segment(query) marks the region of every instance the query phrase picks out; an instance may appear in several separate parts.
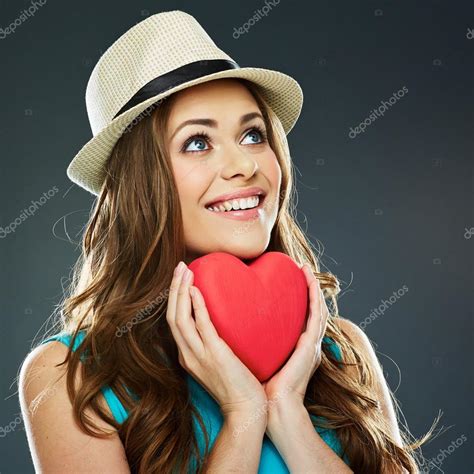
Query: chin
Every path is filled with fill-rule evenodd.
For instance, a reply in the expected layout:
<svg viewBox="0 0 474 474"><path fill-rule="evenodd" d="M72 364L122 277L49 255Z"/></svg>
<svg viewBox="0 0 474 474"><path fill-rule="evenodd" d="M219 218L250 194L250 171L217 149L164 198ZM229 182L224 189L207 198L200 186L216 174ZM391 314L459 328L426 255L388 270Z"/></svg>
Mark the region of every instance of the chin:
<svg viewBox="0 0 474 474"><path fill-rule="evenodd" d="M250 234L245 234L227 240L225 243L226 238L216 243L215 238L213 243L210 237L207 241L207 245L199 246L194 246L192 250L188 248L188 253L197 256L203 256L215 252L225 252L243 260L258 258L265 251L268 246L269 238L252 238Z"/></svg>
<svg viewBox="0 0 474 474"><path fill-rule="evenodd" d="M220 251L226 252L231 254L243 260L252 259L259 257L265 251L268 246L269 238L254 239L253 240L249 234L236 237L233 242L223 246L223 247Z"/></svg>
<svg viewBox="0 0 474 474"><path fill-rule="evenodd" d="M264 253L265 249L266 248L248 248L244 249L238 249L234 251L227 252L242 260L249 260L254 259L258 257Z"/></svg>

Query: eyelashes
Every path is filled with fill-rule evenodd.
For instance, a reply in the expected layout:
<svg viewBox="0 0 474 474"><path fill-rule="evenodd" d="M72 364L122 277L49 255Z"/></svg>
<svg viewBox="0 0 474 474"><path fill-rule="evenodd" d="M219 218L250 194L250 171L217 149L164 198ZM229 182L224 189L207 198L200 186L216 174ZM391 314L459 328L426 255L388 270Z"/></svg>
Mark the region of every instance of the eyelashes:
<svg viewBox="0 0 474 474"><path fill-rule="evenodd" d="M204 131L202 131L189 137L183 144L180 150L180 152L185 153L195 153L201 151L205 151L203 150L195 150L187 151L186 149L192 142L196 140L200 140L205 141L209 143L213 143L209 135Z"/></svg>
<svg viewBox="0 0 474 474"><path fill-rule="evenodd" d="M200 150L185 150L193 141L198 140L206 141L207 143L212 144L212 140L208 133L203 130L187 138L181 147L180 150L181 153L198 153L202 151L207 151L206 149ZM253 145L259 145L267 142L268 140L266 131L263 127L259 125L255 125L246 131L244 137L250 133L256 131L260 135L261 139L258 143L253 143Z"/></svg>
<svg viewBox="0 0 474 474"><path fill-rule="evenodd" d="M259 143L265 143L267 140L267 135L266 131L263 127L259 125L255 125L247 131L245 135L246 135L252 131L257 131L260 135L262 139L263 140Z"/></svg>

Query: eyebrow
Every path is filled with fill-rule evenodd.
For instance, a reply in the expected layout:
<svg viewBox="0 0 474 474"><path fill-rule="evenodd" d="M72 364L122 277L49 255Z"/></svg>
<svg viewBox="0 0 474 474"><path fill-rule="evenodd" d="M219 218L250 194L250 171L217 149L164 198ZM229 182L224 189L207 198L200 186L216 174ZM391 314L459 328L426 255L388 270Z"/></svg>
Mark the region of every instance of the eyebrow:
<svg viewBox="0 0 474 474"><path fill-rule="evenodd" d="M176 129L172 135L171 134L170 140L172 140L175 135L184 127L190 125L202 125L207 126L213 128L217 128L218 124L216 120L207 118L199 118L197 119L193 119L187 120L180 124ZM264 120L262 115L258 112L251 112L241 116L239 125L242 125L252 120L257 117L258 117Z"/></svg>

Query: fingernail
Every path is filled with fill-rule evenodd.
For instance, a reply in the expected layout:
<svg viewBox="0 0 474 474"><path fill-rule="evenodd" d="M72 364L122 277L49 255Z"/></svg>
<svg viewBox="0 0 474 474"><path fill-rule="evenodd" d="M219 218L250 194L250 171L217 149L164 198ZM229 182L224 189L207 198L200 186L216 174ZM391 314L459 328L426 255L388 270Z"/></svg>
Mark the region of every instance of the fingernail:
<svg viewBox="0 0 474 474"><path fill-rule="evenodd" d="M175 276L179 276L182 272L186 266L183 262L181 260L175 269Z"/></svg>
<svg viewBox="0 0 474 474"><path fill-rule="evenodd" d="M185 282L189 282L191 279L192 272L188 269L187 268L184 274L184 280Z"/></svg>

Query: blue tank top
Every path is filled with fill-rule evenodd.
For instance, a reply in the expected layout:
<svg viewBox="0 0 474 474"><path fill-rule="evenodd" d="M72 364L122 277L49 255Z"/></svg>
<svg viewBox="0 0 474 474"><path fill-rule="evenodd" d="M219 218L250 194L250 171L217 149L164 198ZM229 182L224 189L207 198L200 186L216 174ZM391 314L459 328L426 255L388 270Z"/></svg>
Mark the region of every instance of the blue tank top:
<svg viewBox="0 0 474 474"><path fill-rule="evenodd" d="M187 373L187 382L193 404L201 415L209 437L209 449L211 449L223 425L223 418L218 404L214 399L191 375ZM277 449L268 437L264 434L258 474L289 474L289 470ZM104 386L101 391L115 420L121 424L128 418L128 412L114 392L110 387ZM343 454L342 447L335 430L316 427L316 430L326 444L349 465L348 457ZM194 418L194 427L198 445L201 455L205 453L205 441L203 432L198 422ZM58 333L42 341L41 344L51 341L59 341L69 347L72 339L72 334ZM324 337L323 341L338 360L342 360L340 348L332 338ZM81 344L85 336L85 330L81 330L75 340L72 350L75 351ZM189 472L194 473L196 469L196 461L192 458L192 467ZM312 419L319 419L313 415L310 415ZM131 392L127 389L132 396Z"/></svg>

